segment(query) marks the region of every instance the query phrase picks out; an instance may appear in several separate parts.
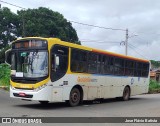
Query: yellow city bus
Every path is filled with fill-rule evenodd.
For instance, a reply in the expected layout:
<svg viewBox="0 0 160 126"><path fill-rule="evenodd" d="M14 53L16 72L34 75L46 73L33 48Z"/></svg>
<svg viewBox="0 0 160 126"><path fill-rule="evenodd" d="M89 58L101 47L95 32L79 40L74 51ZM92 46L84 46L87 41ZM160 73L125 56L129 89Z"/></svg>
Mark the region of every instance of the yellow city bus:
<svg viewBox="0 0 160 126"><path fill-rule="evenodd" d="M27 37L25 38L19 39L13 42L10 50L6 51L6 62L10 64L11 66L10 93L10 97L23 99L28 100L34 100L38 101L43 104L50 102L67 102L71 106L77 106L85 100L103 99L119 97L124 100L128 100L131 96L148 92L149 82L149 74L150 62L147 60L137 58L118 54L96 49L91 48L67 42L61 40L56 38Z"/></svg>

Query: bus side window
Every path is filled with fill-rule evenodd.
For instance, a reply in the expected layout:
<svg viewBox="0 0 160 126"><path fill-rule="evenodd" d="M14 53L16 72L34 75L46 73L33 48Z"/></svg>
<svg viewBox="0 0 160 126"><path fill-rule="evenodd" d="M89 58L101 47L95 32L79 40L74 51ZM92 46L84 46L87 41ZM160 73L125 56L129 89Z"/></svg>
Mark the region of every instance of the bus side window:
<svg viewBox="0 0 160 126"><path fill-rule="evenodd" d="M96 74L97 72L97 63L98 55L94 53L90 52L88 54L88 72L91 73Z"/></svg>
<svg viewBox="0 0 160 126"><path fill-rule="evenodd" d="M115 58L115 62L114 67L115 65L114 74L117 75L124 75L124 60L120 58Z"/></svg>
<svg viewBox="0 0 160 126"><path fill-rule="evenodd" d="M138 76L141 77L142 75L142 63L138 63L137 65L138 71Z"/></svg>
<svg viewBox="0 0 160 126"><path fill-rule="evenodd" d="M108 73L110 74L114 74L114 57L109 57L108 62L108 69L109 67Z"/></svg>
<svg viewBox="0 0 160 126"><path fill-rule="evenodd" d="M71 51L71 70L72 72L87 73L87 51L83 51L78 49L74 49L74 47Z"/></svg>
<svg viewBox="0 0 160 126"><path fill-rule="evenodd" d="M101 70L102 60L102 55L99 54L98 56L97 65L97 72L98 74L102 74L102 68Z"/></svg>
<svg viewBox="0 0 160 126"><path fill-rule="evenodd" d="M104 74L105 74L105 57L106 56L102 55L101 68L101 73Z"/></svg>
<svg viewBox="0 0 160 126"><path fill-rule="evenodd" d="M135 65L134 61L128 60L126 60L125 65L125 75L128 76L134 76L134 63Z"/></svg>
<svg viewBox="0 0 160 126"><path fill-rule="evenodd" d="M148 75L149 68L149 64L145 63L143 63L142 72L142 77L147 77Z"/></svg>
<svg viewBox="0 0 160 126"><path fill-rule="evenodd" d="M51 56L51 80L52 82L57 80L61 78L66 74L68 67L68 50L70 50L66 47L58 45L56 45L52 48L51 53L52 51Z"/></svg>

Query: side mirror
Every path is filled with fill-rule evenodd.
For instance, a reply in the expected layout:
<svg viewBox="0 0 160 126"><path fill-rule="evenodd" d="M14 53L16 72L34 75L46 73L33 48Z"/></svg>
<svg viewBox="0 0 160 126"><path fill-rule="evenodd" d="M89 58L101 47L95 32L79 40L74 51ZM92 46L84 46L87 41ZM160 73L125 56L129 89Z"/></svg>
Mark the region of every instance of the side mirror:
<svg viewBox="0 0 160 126"><path fill-rule="evenodd" d="M55 53L54 58L55 59L51 62L53 62L52 67L52 69L55 73L59 65L59 55L58 57Z"/></svg>
<svg viewBox="0 0 160 126"><path fill-rule="evenodd" d="M55 55L55 63L56 67L59 66L59 56Z"/></svg>
<svg viewBox="0 0 160 126"><path fill-rule="evenodd" d="M12 53L11 49L8 49L5 53L5 63L9 65L11 65L11 53Z"/></svg>

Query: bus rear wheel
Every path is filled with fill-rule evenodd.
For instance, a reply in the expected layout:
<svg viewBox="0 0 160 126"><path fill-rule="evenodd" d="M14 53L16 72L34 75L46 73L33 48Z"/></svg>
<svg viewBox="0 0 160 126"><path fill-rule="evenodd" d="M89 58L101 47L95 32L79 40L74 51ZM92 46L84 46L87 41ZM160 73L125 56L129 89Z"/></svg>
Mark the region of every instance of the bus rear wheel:
<svg viewBox="0 0 160 126"><path fill-rule="evenodd" d="M130 96L130 90L128 86L127 86L124 88L122 100L125 101L129 100Z"/></svg>
<svg viewBox="0 0 160 126"><path fill-rule="evenodd" d="M80 96L80 92L78 88L73 88L70 93L70 96L69 101L66 102L70 105L69 106L73 107L79 105L80 101L81 101Z"/></svg>

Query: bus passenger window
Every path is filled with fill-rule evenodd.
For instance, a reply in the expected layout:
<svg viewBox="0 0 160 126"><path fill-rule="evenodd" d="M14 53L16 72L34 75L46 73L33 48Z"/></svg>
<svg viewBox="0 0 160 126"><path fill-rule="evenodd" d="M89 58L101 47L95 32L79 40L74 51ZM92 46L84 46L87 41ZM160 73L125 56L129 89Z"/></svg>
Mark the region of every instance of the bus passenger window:
<svg viewBox="0 0 160 126"><path fill-rule="evenodd" d="M115 58L115 62L114 66L115 66L114 74L119 75L124 75L124 60L120 58Z"/></svg>
<svg viewBox="0 0 160 126"><path fill-rule="evenodd" d="M71 52L71 70L72 72L87 73L87 51L83 51L78 49L72 49Z"/></svg>
<svg viewBox="0 0 160 126"><path fill-rule="evenodd" d="M108 69L109 67L108 72L110 74L114 74L114 57L109 57L108 60Z"/></svg>
<svg viewBox="0 0 160 126"><path fill-rule="evenodd" d="M91 73L97 73L97 59L98 61L97 57L98 55L94 53L90 52L88 55L88 72Z"/></svg>
<svg viewBox="0 0 160 126"><path fill-rule="evenodd" d="M130 60L126 60L125 65L125 75L128 76L134 76L134 65L135 63L134 62Z"/></svg>
<svg viewBox="0 0 160 126"><path fill-rule="evenodd" d="M101 65L101 61L102 55L98 55L97 66L97 72L98 74L102 73Z"/></svg>

